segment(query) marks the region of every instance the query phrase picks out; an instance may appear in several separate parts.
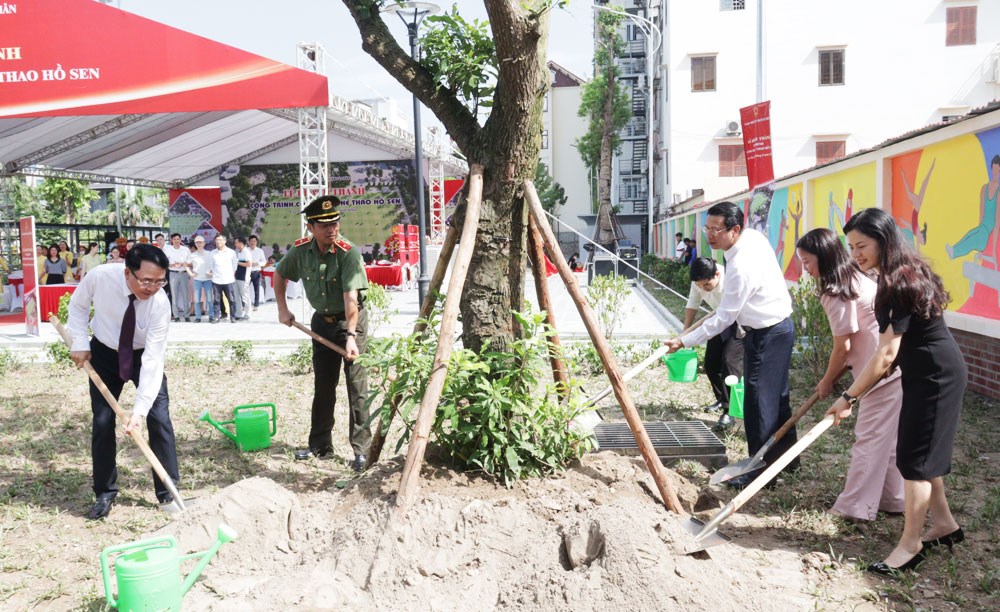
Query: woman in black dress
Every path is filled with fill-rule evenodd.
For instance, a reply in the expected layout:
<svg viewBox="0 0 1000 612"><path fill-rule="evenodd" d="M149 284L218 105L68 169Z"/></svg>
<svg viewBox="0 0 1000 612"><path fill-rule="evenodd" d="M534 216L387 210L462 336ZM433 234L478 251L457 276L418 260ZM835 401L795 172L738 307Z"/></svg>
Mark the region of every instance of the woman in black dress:
<svg viewBox="0 0 1000 612"><path fill-rule="evenodd" d="M964 540L964 534L952 515L945 495L943 477L950 472L954 438L957 429L967 376L964 358L943 319L943 311L949 299L941 279L905 241L891 216L880 209L865 209L851 218L844 228L853 257L865 272L874 271L879 274L875 308L880 334L879 346L863 371L830 409L836 424L850 415L857 398L870 388L895 364L901 369L903 399L899 422L896 463L904 479L905 513L903 533L895 549L882 561L868 565L868 571L881 574L912 570L923 561L929 549L939 545L951 546ZM921 532L929 509L933 523L921 539Z"/></svg>

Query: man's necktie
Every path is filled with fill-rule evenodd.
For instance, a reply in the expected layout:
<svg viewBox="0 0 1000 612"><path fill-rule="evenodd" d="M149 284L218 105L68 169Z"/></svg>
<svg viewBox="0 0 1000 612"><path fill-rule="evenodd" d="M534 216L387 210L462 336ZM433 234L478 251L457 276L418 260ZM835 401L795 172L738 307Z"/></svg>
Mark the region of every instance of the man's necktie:
<svg viewBox="0 0 1000 612"><path fill-rule="evenodd" d="M133 344L136 322L135 301L138 297L132 293L129 297L129 304L125 312L122 322L118 346L119 366L119 373L122 381L126 381L131 380L133 360Z"/></svg>

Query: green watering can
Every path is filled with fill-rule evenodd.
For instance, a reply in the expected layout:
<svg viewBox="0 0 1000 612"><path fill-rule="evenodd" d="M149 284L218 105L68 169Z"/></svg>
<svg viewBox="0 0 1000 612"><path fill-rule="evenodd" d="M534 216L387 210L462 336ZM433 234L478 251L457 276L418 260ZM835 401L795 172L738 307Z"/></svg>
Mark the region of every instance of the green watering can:
<svg viewBox="0 0 1000 612"><path fill-rule="evenodd" d="M126 612L164 610L180 612L183 597L223 544L237 538L236 531L222 523L218 529L217 540L207 551L180 556L177 551L177 542L173 536L165 536L106 548L100 555L105 594L109 606ZM114 562L118 591L117 601L112 595L109 558L113 553L121 553ZM194 558L202 558L182 583L180 571L180 562Z"/></svg>
<svg viewBox="0 0 1000 612"><path fill-rule="evenodd" d="M744 381L742 377L738 378L734 375L728 375L724 381L726 385L730 386L729 415L735 418L744 419L743 402L744 404Z"/></svg>
<svg viewBox="0 0 1000 612"><path fill-rule="evenodd" d="M276 432L276 406L272 403L240 405L234 408L234 419L220 422L213 420L207 410L200 415L199 420L207 422L219 430L229 438L243 451L251 451L269 448L271 444L271 438ZM224 425L235 424L235 435Z"/></svg>

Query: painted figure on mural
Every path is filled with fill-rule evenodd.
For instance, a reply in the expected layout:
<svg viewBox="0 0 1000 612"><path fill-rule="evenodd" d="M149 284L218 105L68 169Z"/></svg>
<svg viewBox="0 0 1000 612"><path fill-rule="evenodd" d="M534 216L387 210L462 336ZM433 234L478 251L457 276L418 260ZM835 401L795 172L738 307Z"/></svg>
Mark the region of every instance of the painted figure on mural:
<svg viewBox="0 0 1000 612"><path fill-rule="evenodd" d="M796 244L800 238L801 224L804 209L799 194L793 192L789 194L789 202L787 211L794 223L793 228L793 238L792 243ZM784 275L784 279L792 281L797 281L801 275L801 267L799 257L791 256L787 267L783 267ZM786 230L782 230L783 237ZM783 216L783 224L786 222Z"/></svg>
<svg viewBox="0 0 1000 612"><path fill-rule="evenodd" d="M848 189L848 192L843 211L835 201L833 191L829 192L829 212L828 225L829 229L836 231L840 230L851 218L853 213L853 189Z"/></svg>
<svg viewBox="0 0 1000 612"><path fill-rule="evenodd" d="M980 198L980 220L978 225L970 230L955 244L946 244L945 249L951 259L961 257L975 251L983 252L986 248L991 234L996 226L997 204L1000 193L1000 155L994 155L991 161L990 181L982 187Z"/></svg>
<svg viewBox="0 0 1000 612"><path fill-rule="evenodd" d="M907 224L902 218L897 221L908 241L912 242L917 249L926 244L927 234L927 223L923 223L923 228L919 228L919 217L928 184L937 159L934 159L921 184L919 191L914 192L903 170L899 171L912 207L911 221Z"/></svg>

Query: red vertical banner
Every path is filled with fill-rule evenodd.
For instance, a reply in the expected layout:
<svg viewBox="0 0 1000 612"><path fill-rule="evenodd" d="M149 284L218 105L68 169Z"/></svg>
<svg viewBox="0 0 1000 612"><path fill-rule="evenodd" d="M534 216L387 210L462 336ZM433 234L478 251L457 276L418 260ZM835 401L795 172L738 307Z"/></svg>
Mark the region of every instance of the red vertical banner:
<svg viewBox="0 0 1000 612"><path fill-rule="evenodd" d="M39 336L39 315L38 311L37 266L44 264L36 259L36 242L34 217L26 217L19 220L20 232L20 250L23 278L23 310L26 327L26 333L30 335Z"/></svg>
<svg viewBox="0 0 1000 612"><path fill-rule="evenodd" d="M770 123L770 101L765 101L740 109L746 163L750 190L774 180Z"/></svg>

